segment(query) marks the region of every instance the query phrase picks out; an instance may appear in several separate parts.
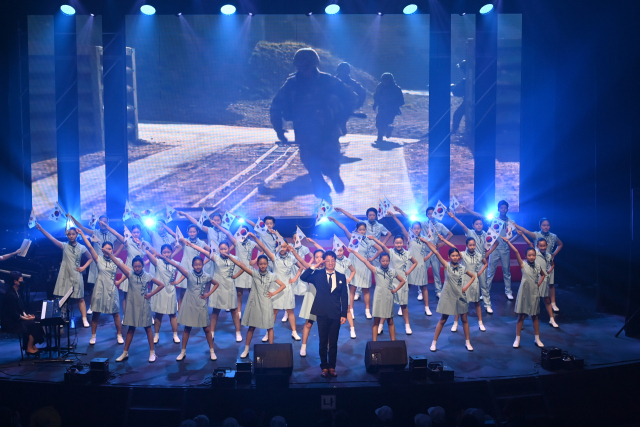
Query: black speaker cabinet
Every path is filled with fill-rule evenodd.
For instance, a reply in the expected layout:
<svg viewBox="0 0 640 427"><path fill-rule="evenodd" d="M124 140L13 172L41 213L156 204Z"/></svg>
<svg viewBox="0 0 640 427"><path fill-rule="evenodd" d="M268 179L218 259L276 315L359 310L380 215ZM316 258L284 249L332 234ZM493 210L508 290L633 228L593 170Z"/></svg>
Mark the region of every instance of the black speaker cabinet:
<svg viewBox="0 0 640 427"><path fill-rule="evenodd" d="M291 376L293 368L293 350L291 344L254 344L254 359L253 366L255 375L269 374L271 375L278 374Z"/></svg>
<svg viewBox="0 0 640 427"><path fill-rule="evenodd" d="M371 373L375 373L381 370L403 370L408 364L407 350L405 341L397 340L399 341L379 341L375 342L371 341L367 342L364 361L367 372Z"/></svg>

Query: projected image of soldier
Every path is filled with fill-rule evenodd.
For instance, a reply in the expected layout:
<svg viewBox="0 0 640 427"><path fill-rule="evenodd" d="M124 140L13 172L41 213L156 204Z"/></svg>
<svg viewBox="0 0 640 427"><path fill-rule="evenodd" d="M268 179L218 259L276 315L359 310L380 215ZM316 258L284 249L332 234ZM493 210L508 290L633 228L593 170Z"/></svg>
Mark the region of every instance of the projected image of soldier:
<svg viewBox="0 0 640 427"><path fill-rule="evenodd" d="M337 78L318 70L319 57L315 50L305 47L295 53L293 61L297 71L286 80L273 99L270 109L270 120L279 140L284 143L288 142L283 125L283 120L292 121L295 134L295 143L299 145L301 162L307 170L312 182L314 194L318 197L327 198L331 190L330 186L325 182L324 175L331 180L334 190L338 193L344 192L344 184L340 175L340 162L341 158L339 138L343 133L341 129L355 109L357 96L350 88Z"/></svg>
<svg viewBox="0 0 640 427"><path fill-rule="evenodd" d="M351 77L351 68L350 64L346 62L342 62L337 66L336 75L337 78L348 86L357 96L357 99L354 110L359 110L364 104L366 99L367 93L365 89L361 84ZM347 133L346 120L341 126L341 130L343 135ZM366 115L359 113L353 116L366 119Z"/></svg>
<svg viewBox="0 0 640 427"><path fill-rule="evenodd" d="M457 68L461 71L463 75L462 79L457 83L452 85L451 91L452 95L458 97L462 97L463 99L461 103L458 107L453 114L452 120L451 135L455 134L458 130L462 119L464 116L466 107L464 98L466 89L466 79L464 76L466 76L466 61L464 60L457 64Z"/></svg>
<svg viewBox="0 0 640 427"><path fill-rule="evenodd" d="M376 122L376 126L378 130L378 135L377 142L382 142L384 137L390 137L394 129L392 125L396 116L401 114L400 106L404 105L404 97L401 89L396 83L394 77L391 73L384 73L381 77L373 97L374 101L372 110L377 111Z"/></svg>

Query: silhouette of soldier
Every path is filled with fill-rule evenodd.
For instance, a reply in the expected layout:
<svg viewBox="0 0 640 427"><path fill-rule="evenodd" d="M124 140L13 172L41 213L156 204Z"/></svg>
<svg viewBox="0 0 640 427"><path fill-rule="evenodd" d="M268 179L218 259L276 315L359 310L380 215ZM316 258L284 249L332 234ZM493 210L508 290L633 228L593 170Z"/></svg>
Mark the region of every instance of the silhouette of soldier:
<svg viewBox="0 0 640 427"><path fill-rule="evenodd" d="M458 107L453 114L452 120L452 124L451 135L457 133L460 124L462 119L465 114L466 107L464 98L466 91L466 61L464 60L457 64L457 66L463 74L463 78L456 84L452 84L451 92L454 96L463 98L462 103Z"/></svg>
<svg viewBox="0 0 640 427"><path fill-rule="evenodd" d="M392 125L396 116L401 114L400 108L404 103L404 97L401 88L397 85L393 76L391 73L384 73L381 77L373 97L374 101L373 106L375 112L377 107L376 125L378 132L377 142L382 142L384 137L390 137L394 129Z"/></svg>
<svg viewBox="0 0 640 427"><path fill-rule="evenodd" d="M344 184L340 176L340 162L341 158L339 138L342 134L341 127L353 112L356 104L356 94L337 78L318 70L319 57L315 50L308 48L297 50L292 61L298 70L288 78L273 99L270 109L270 120L279 140L285 143L288 142L283 125L283 120L292 121L295 134L295 142L299 145L301 161L309 173L313 187L314 193L317 197L327 198L331 189L324 179L323 175L330 179L336 192L340 193L344 192Z"/></svg>
<svg viewBox="0 0 640 427"><path fill-rule="evenodd" d="M336 72L336 77L345 84L356 94L358 98L354 109L357 110L361 108L366 100L367 92L361 84L352 78L350 74L351 68L350 63L343 62L338 65ZM347 133L346 121L340 125L343 135ZM353 115L355 117L366 118L366 114L358 113Z"/></svg>

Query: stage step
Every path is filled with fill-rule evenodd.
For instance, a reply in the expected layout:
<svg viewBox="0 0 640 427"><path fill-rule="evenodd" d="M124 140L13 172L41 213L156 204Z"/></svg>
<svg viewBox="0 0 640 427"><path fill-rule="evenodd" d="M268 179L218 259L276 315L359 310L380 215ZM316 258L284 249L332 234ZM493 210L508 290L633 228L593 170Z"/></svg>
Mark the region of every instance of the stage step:
<svg viewBox="0 0 640 427"><path fill-rule="evenodd" d="M124 419L124 427L135 427L145 425L179 425L184 418L187 401L187 389L178 389L169 391L165 389L140 388L132 387L128 390L127 406Z"/></svg>

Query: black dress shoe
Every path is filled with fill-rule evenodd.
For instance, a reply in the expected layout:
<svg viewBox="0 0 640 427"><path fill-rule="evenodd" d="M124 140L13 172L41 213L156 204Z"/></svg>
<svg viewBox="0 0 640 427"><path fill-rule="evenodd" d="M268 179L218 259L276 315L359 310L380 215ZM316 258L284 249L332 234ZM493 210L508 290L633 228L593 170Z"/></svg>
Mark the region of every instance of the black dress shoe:
<svg viewBox="0 0 640 427"><path fill-rule="evenodd" d="M322 371L321 375L323 378L327 378L329 374L329 370L327 369L322 369Z"/></svg>

